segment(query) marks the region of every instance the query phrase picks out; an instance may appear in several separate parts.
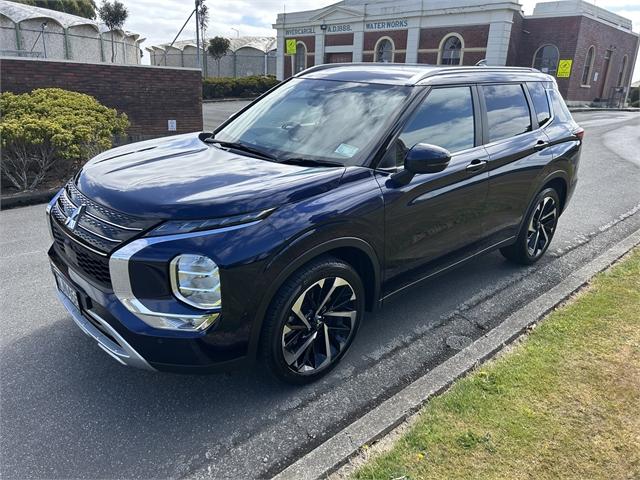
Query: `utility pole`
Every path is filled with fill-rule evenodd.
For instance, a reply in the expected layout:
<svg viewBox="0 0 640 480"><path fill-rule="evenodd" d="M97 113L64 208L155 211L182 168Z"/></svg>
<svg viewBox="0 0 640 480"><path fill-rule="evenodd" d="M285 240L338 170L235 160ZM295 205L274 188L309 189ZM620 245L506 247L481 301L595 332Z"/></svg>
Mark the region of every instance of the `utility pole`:
<svg viewBox="0 0 640 480"><path fill-rule="evenodd" d="M200 0L195 0L195 5L196 27L196 64L199 69L201 66L200 55L199 51L200 47L200 39L199 24L200 26L199 17L199 10Z"/></svg>

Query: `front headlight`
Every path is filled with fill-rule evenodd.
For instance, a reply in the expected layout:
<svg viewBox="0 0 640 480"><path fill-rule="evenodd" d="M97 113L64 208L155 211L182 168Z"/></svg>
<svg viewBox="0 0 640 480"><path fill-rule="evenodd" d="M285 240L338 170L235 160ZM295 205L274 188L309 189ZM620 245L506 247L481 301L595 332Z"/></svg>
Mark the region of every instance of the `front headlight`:
<svg viewBox="0 0 640 480"><path fill-rule="evenodd" d="M173 293L180 300L199 309L209 310L221 307L220 281L219 270L215 262L206 256L190 254L182 254L172 260L170 266L170 274Z"/></svg>

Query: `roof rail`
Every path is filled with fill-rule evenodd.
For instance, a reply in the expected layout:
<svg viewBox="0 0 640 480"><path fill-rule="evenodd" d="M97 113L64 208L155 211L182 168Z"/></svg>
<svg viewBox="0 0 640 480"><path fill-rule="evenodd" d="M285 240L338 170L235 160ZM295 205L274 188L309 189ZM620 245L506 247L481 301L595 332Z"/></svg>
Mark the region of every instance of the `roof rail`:
<svg viewBox="0 0 640 480"><path fill-rule="evenodd" d="M414 75L410 80L410 84L415 84L431 77L476 71L481 67L481 72L528 73L542 73L535 68L527 67L495 66L482 65L466 66L447 66L413 63L389 64L394 66L419 67L425 68L425 71ZM369 62L352 62L348 63L330 63L313 66L294 75L294 77L300 77L310 73L339 67L350 66L372 66L376 64Z"/></svg>

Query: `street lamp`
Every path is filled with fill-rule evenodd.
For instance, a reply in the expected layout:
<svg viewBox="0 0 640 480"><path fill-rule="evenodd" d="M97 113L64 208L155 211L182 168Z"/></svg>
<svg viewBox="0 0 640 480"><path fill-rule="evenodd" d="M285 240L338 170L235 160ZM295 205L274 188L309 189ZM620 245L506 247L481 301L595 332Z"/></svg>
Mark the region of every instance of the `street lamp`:
<svg viewBox="0 0 640 480"><path fill-rule="evenodd" d="M240 33L238 29L231 27L230 28L230 29L236 32L236 38L239 38L239 33Z"/></svg>

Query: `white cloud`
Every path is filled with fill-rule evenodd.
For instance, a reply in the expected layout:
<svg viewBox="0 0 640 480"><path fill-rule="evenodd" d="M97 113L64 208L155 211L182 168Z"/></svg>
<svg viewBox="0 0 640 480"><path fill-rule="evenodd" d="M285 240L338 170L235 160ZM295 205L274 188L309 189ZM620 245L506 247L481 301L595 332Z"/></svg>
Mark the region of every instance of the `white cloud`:
<svg viewBox="0 0 640 480"><path fill-rule="evenodd" d="M282 12L285 6L288 12L320 8L335 3L335 0L265 0L250 1L246 0L226 0L222 2L215 0L206 0L210 13L209 27L207 31L207 36L232 36L236 34L232 28L238 29L241 35L276 35L271 26L275 21L278 13ZM143 46L170 42L178 32L194 6L194 0L122 0L130 12L125 28L140 34L147 39ZM610 10L633 21L634 31L640 32L640 7L630 0L598 0L596 5ZM195 20L191 19L179 39L195 38ZM531 14L536 3L536 0L520 0L526 14ZM633 79L640 80L640 61L637 61ZM148 64L148 56L145 52L144 62Z"/></svg>

